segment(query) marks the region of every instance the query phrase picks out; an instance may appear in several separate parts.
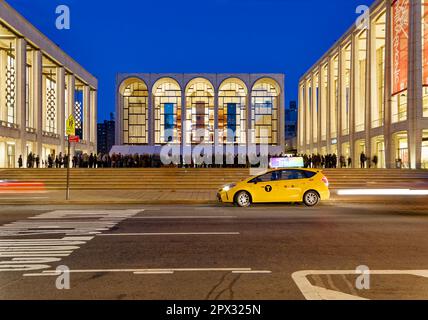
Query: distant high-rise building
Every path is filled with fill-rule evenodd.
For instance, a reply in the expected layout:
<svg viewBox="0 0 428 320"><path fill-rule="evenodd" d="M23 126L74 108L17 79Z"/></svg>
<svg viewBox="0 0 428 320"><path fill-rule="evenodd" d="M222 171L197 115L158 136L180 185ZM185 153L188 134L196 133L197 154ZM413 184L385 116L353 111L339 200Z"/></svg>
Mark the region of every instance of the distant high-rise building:
<svg viewBox="0 0 428 320"><path fill-rule="evenodd" d="M115 121L113 113L111 113L110 116L110 120L106 120L102 123L98 123L97 130L97 140L98 144L97 146L98 152L105 154L105 153L109 153L112 147L115 143Z"/></svg>
<svg viewBox="0 0 428 320"><path fill-rule="evenodd" d="M292 151L297 149L297 121L298 117L297 106L297 102L295 101L290 101L289 107L285 111L285 127L286 151Z"/></svg>

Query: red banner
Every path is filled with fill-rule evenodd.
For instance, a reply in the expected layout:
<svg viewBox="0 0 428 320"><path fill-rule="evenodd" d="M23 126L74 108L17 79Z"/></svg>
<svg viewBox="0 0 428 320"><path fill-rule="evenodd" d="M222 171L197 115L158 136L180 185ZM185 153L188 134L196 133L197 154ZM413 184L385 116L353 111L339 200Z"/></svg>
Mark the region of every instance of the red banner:
<svg viewBox="0 0 428 320"><path fill-rule="evenodd" d="M423 11L423 36L424 34L423 43L423 84L424 86L428 86L428 0L424 0L422 9Z"/></svg>
<svg viewBox="0 0 428 320"><path fill-rule="evenodd" d="M392 6L392 21L393 41L392 45L393 61L393 89L393 95L405 90L408 88L408 52L410 7L409 0L396 0Z"/></svg>

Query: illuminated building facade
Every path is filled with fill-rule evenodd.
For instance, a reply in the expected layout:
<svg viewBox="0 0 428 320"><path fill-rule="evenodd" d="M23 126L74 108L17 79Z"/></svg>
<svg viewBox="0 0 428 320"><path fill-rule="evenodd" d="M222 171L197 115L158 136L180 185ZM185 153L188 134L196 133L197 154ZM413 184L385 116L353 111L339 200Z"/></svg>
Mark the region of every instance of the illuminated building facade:
<svg viewBox="0 0 428 320"><path fill-rule="evenodd" d="M57 155L66 151L65 127L66 120L70 114L74 114L76 118L77 133L82 140L73 147L74 151L89 152L96 152L97 80L67 55L55 44L47 38L5 2L0 0L0 168L10 168L17 167L18 157L22 155L24 167L26 162L26 157L30 152L39 156L40 161L46 161L49 154Z"/></svg>
<svg viewBox="0 0 428 320"><path fill-rule="evenodd" d="M159 154L161 147L167 144L184 145L225 145L245 146L251 143L265 143L269 145L269 152L273 154L280 153L284 150L284 75L280 74L119 74L117 78L116 99L116 144L111 152L126 154Z"/></svg>
<svg viewBox="0 0 428 320"><path fill-rule="evenodd" d="M326 154L333 153L353 158L353 167L360 167L360 156L363 151L368 159L378 158L378 168L394 168L400 163L403 168L428 168L428 0L378 0L371 6L369 22L354 26L300 79L299 90L299 113L298 148L300 153L313 154Z"/></svg>

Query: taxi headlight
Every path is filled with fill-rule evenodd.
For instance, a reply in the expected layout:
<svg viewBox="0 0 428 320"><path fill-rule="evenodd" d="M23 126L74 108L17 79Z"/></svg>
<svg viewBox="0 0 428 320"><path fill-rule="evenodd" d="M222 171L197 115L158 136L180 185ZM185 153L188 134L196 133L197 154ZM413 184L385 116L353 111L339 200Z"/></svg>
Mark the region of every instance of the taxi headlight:
<svg viewBox="0 0 428 320"><path fill-rule="evenodd" d="M231 184L227 185L223 187L223 191L227 192L234 188L236 185L237 184Z"/></svg>

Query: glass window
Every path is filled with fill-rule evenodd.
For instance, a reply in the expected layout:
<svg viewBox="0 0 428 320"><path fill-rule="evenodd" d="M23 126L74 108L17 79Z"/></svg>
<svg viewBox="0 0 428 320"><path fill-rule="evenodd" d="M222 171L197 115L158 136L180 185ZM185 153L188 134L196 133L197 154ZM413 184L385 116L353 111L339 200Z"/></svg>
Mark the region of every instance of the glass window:
<svg viewBox="0 0 428 320"><path fill-rule="evenodd" d="M214 89L212 85L208 80L202 78L198 78L191 81L188 85L186 91L186 143L214 143Z"/></svg>
<svg viewBox="0 0 428 320"><path fill-rule="evenodd" d="M84 123L83 114L83 106L84 102L83 95L83 87L78 85L75 87L74 94L75 101L73 113L75 119L75 123L76 131L75 129L76 136L79 136L81 140L82 138L83 140L83 121Z"/></svg>
<svg viewBox="0 0 428 320"><path fill-rule="evenodd" d="M395 123L408 120L407 119L407 90L405 91L397 94L392 97L392 123Z"/></svg>
<svg viewBox="0 0 428 320"><path fill-rule="evenodd" d="M160 79L154 86L155 118L155 144L174 143L181 143L181 127L182 129L181 120L181 90L177 82L171 79Z"/></svg>
<svg viewBox="0 0 428 320"><path fill-rule="evenodd" d="M123 125L124 143L132 145L147 144L148 140L148 92L146 84L139 80L135 80L128 84L127 84L122 93L123 105Z"/></svg>
<svg viewBox="0 0 428 320"><path fill-rule="evenodd" d="M281 180L294 180L307 179L308 177L305 173L304 171L298 170L283 170L281 176Z"/></svg>
<svg viewBox="0 0 428 320"><path fill-rule="evenodd" d="M339 76L339 65L338 56L336 56L333 60L332 67L331 65L333 76L333 88L331 88L331 99L330 120L331 138L337 138L337 119L339 100L339 86L338 82Z"/></svg>
<svg viewBox="0 0 428 320"><path fill-rule="evenodd" d="M350 112L351 96L351 88L350 90L351 82L351 51L352 47L350 43L344 50L342 54L342 63L344 80L342 84L342 104L341 115L342 135L348 135L349 133Z"/></svg>
<svg viewBox="0 0 428 320"><path fill-rule="evenodd" d="M428 117L428 87L424 87L423 90L423 117Z"/></svg>
<svg viewBox="0 0 428 320"><path fill-rule="evenodd" d="M358 51L358 55L356 63L356 77L355 112L355 131L360 132L365 130L365 119L366 97L366 80L367 46L367 29L358 36L357 41Z"/></svg>
<svg viewBox="0 0 428 320"><path fill-rule="evenodd" d="M314 77L314 97L313 106L314 104L312 115L312 126L313 142L317 144L318 138L318 122L319 102L319 74L315 74Z"/></svg>
<svg viewBox="0 0 428 320"><path fill-rule="evenodd" d="M321 141L325 141L327 137L327 106L328 84L328 65L326 65L322 68L321 77L321 82L322 80L321 87L321 101L320 108L321 116L320 114L321 120Z"/></svg>
<svg viewBox="0 0 428 320"><path fill-rule="evenodd" d="M422 148L421 152L422 152L421 156L422 168L424 169L428 169L428 130L423 130L422 143Z"/></svg>
<svg viewBox="0 0 428 320"><path fill-rule="evenodd" d="M424 88L423 105L423 116L428 118L428 0L422 0L422 31L423 39L422 43L423 51L422 57L423 61L423 84Z"/></svg>
<svg viewBox="0 0 428 320"><path fill-rule="evenodd" d="M16 121L16 82L16 74L15 59L10 50L7 56L6 77L6 95L7 117L7 123L15 123Z"/></svg>
<svg viewBox="0 0 428 320"><path fill-rule="evenodd" d="M373 82L374 88L372 88L373 92L372 108L371 113L372 120L371 127L375 128L383 126L384 120L384 109L385 101L384 97L385 56L385 49L386 41L385 43L386 31L386 15L384 12L374 23L374 29L375 36L373 40L373 43L375 51L374 57L375 75L375 81Z"/></svg>
<svg viewBox="0 0 428 320"><path fill-rule="evenodd" d="M281 180L281 171L274 171L257 177L250 181L253 183L256 182L264 182L277 181Z"/></svg>
<svg viewBox="0 0 428 320"><path fill-rule="evenodd" d="M255 84L252 91L252 117L251 121L255 136L252 143L266 143L272 145L278 144L278 118L279 120L278 112L279 96L280 92L279 87L273 80L267 79L262 79Z"/></svg>
<svg viewBox="0 0 428 320"><path fill-rule="evenodd" d="M238 79L228 79L220 86L219 95L218 119L219 139L220 143L237 143L246 144L246 133L247 123L246 107L247 89L242 81Z"/></svg>

